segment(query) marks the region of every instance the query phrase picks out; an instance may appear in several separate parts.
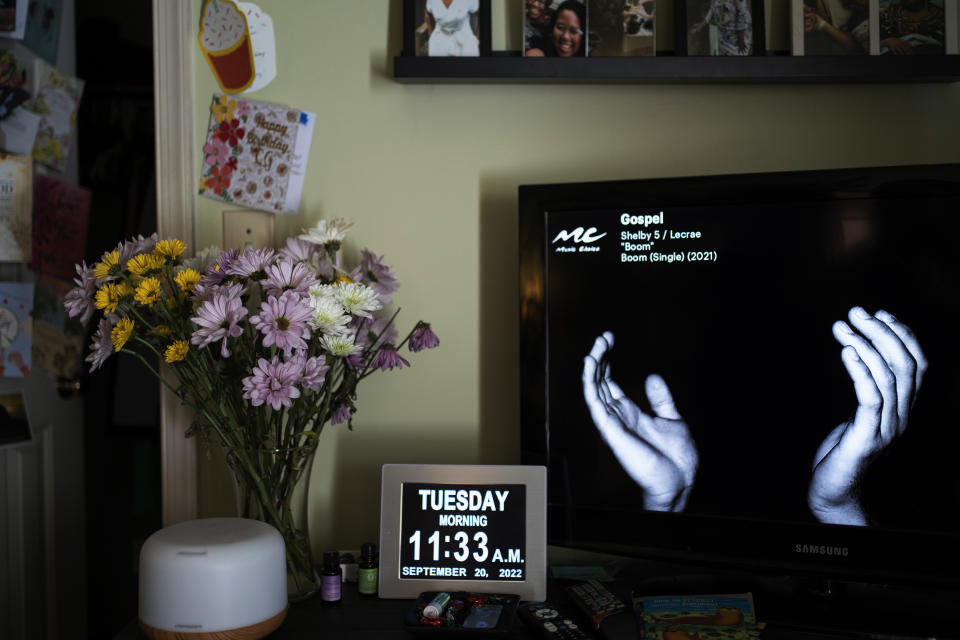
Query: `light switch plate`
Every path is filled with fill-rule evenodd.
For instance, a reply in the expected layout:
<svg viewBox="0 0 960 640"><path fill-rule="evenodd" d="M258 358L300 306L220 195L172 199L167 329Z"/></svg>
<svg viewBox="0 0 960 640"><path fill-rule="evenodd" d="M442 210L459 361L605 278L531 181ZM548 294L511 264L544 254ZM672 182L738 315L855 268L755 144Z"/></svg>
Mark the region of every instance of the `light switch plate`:
<svg viewBox="0 0 960 640"><path fill-rule="evenodd" d="M256 248L272 247L274 239L274 216L270 213L252 210L223 210L223 247L227 249L251 247Z"/></svg>

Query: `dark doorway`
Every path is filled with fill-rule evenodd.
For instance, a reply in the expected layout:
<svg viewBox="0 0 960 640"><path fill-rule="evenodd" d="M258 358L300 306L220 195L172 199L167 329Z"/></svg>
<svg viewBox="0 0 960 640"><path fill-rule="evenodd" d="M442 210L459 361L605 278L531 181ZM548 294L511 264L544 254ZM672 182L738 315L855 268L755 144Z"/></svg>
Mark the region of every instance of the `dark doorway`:
<svg viewBox="0 0 960 640"><path fill-rule="evenodd" d="M152 25L151 0L76 0L76 74L86 82L78 116L79 184L93 190L86 260L89 265L98 261L103 252L136 235L148 236L156 230ZM109 359L99 371L84 376L87 545L87 637L92 640L111 639L137 616L139 550L144 540L161 526L160 465L158 383L141 364L123 354Z"/></svg>

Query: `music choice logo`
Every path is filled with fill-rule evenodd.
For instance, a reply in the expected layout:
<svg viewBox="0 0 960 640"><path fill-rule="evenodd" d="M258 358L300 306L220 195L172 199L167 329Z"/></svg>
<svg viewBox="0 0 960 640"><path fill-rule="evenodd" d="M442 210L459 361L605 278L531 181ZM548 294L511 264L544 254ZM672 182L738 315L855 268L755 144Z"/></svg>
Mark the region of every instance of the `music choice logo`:
<svg viewBox="0 0 960 640"><path fill-rule="evenodd" d="M558 240L567 241L571 240L576 243L592 243L602 238L608 234L604 233L599 235L594 235L597 231L596 227L591 227L585 230L583 227L578 227L571 232L566 230L561 230L551 242L555 244Z"/></svg>
<svg viewBox="0 0 960 640"><path fill-rule="evenodd" d="M560 241L565 242L572 242L580 247L561 246L556 248L555 252L599 252L599 247L589 246L583 246L596 242L607 235L606 233L597 234L597 227L590 227L585 230L583 227L578 227L572 231L562 230L552 239L552 245Z"/></svg>

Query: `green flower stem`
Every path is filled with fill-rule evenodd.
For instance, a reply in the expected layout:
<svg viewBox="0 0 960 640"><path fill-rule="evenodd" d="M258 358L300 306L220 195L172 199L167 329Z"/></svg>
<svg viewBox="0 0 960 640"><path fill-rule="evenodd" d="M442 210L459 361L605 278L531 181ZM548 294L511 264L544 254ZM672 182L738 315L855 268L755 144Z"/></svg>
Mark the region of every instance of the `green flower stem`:
<svg viewBox="0 0 960 640"><path fill-rule="evenodd" d="M260 452L241 447L229 449L228 455L242 501L241 515L248 516L252 496L257 518L273 525L280 531L286 541L286 560L289 573L296 580L298 590L302 589L301 578L304 572L309 576L314 575L308 539L305 548L301 548L297 528L290 505L293 492L308 465L312 464L317 445L314 439L312 446L278 451L274 454L272 449L265 449ZM273 495L265 489L268 485L274 489ZM254 491L251 496L251 484Z"/></svg>

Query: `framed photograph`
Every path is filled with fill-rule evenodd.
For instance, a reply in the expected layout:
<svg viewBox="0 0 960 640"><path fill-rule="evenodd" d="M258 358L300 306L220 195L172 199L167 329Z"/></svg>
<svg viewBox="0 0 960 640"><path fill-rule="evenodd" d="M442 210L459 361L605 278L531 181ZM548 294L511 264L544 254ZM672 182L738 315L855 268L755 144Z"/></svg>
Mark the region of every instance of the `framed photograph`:
<svg viewBox="0 0 960 640"><path fill-rule="evenodd" d="M655 56L656 10L656 0L588 0L589 31L588 38L588 56Z"/></svg>
<svg viewBox="0 0 960 640"><path fill-rule="evenodd" d="M675 6L676 54L690 56L752 56L765 54L764 0L677 0Z"/></svg>
<svg viewBox="0 0 960 640"><path fill-rule="evenodd" d="M583 57L587 55L588 47L588 0L523 0L524 17L523 55L530 57Z"/></svg>
<svg viewBox="0 0 960 640"><path fill-rule="evenodd" d="M879 0L878 50L880 55L940 55L957 53L957 2L952 0Z"/></svg>
<svg viewBox="0 0 960 640"><path fill-rule="evenodd" d="M791 13L792 51L793 55L813 56L818 55L863 55L879 53L877 6L876 0L791 0Z"/></svg>
<svg viewBox="0 0 960 640"><path fill-rule="evenodd" d="M442 57L473 57L490 55L490 0L404 0L404 55Z"/></svg>

